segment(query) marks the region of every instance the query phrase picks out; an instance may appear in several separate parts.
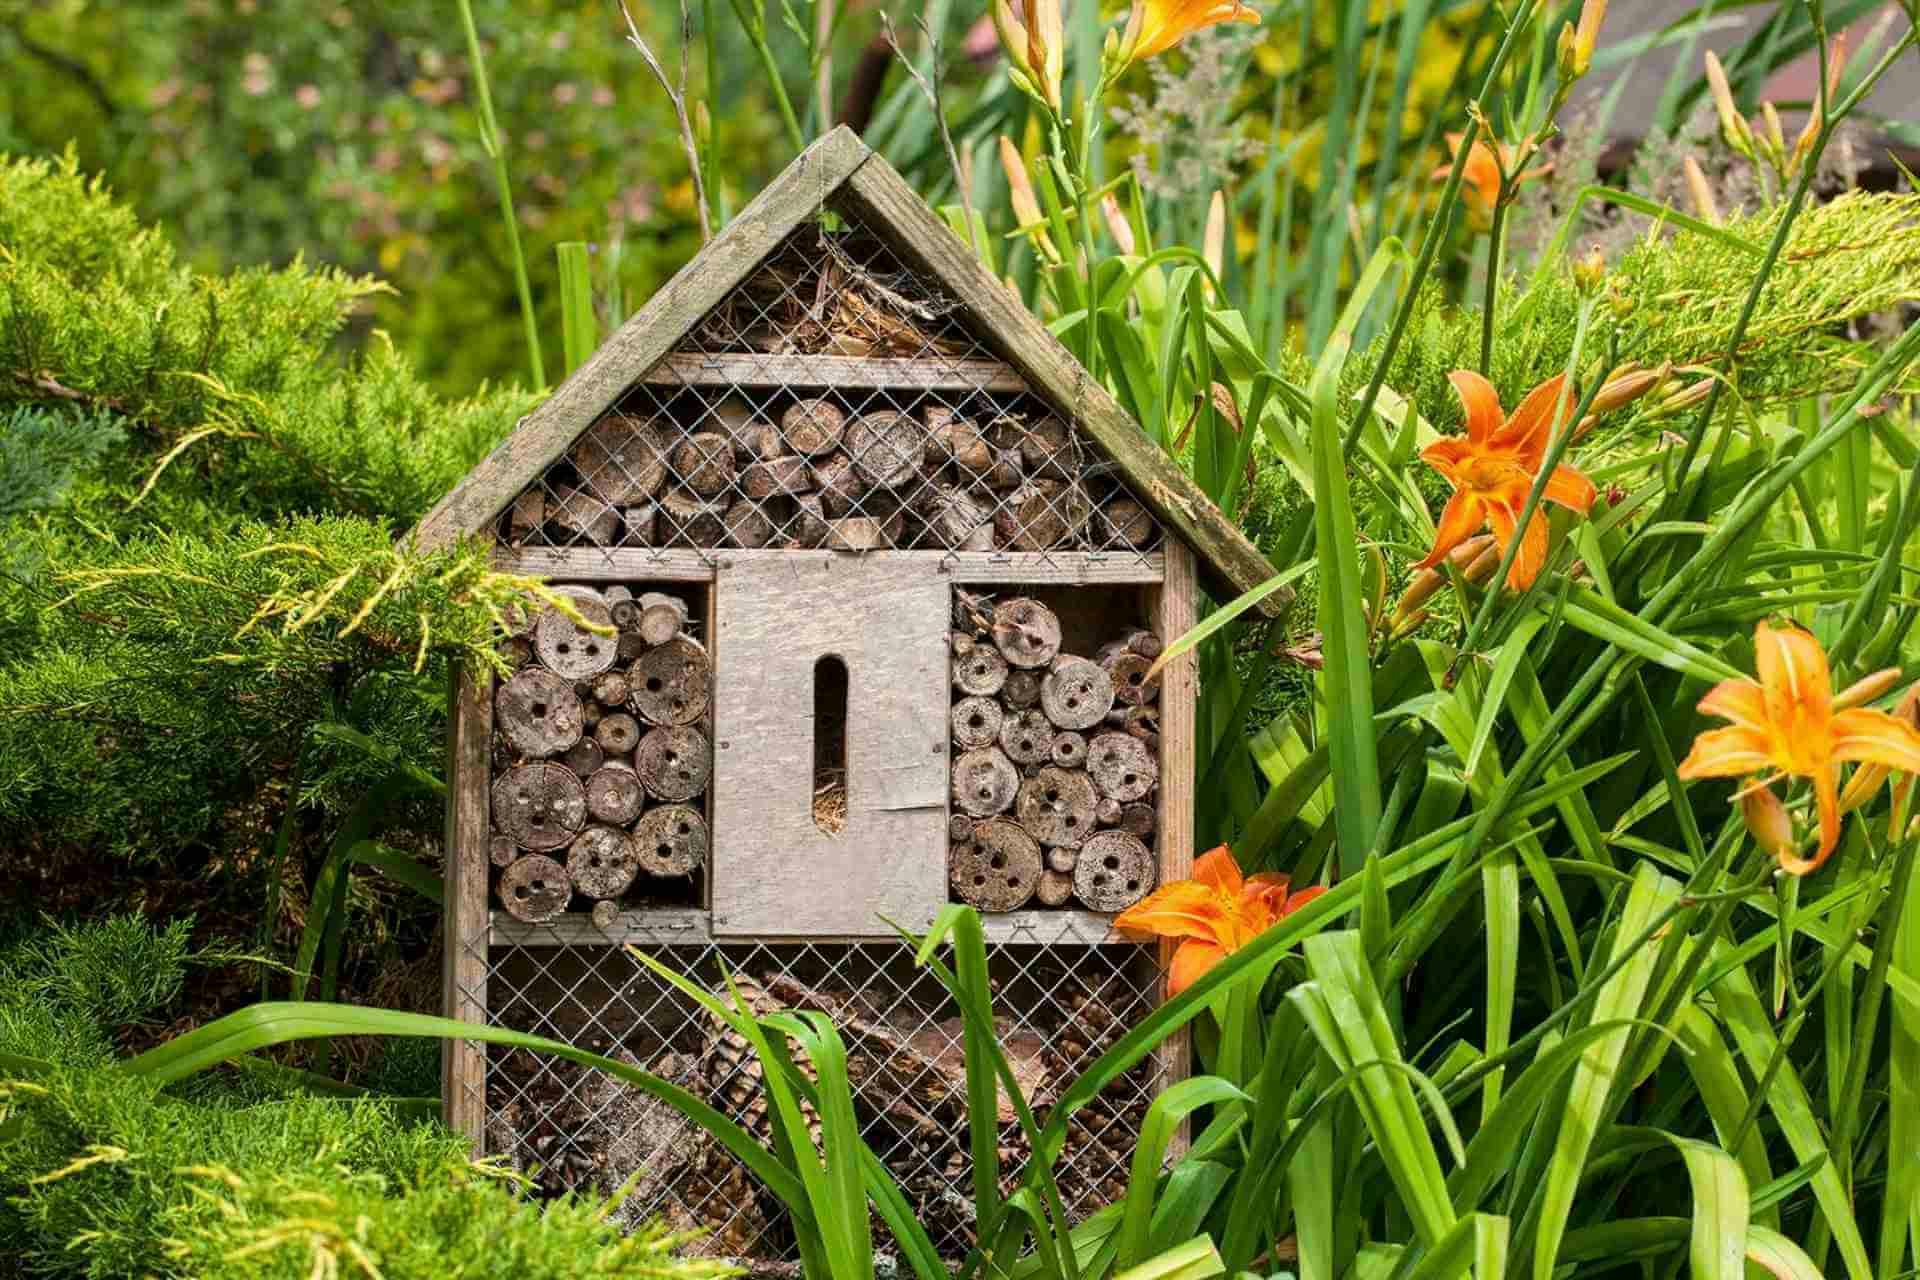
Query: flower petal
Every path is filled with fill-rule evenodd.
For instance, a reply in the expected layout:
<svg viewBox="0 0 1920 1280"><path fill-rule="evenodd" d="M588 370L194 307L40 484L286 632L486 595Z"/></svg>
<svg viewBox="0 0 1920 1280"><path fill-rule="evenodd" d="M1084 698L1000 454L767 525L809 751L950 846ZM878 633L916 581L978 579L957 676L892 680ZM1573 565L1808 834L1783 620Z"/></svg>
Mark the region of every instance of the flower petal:
<svg viewBox="0 0 1920 1280"><path fill-rule="evenodd" d="M1436 530L1434 545L1428 555L1412 567L1416 570L1433 568L1461 543L1478 532L1487 519L1487 507L1469 490L1461 489L1456 491L1446 504Z"/></svg>
<svg viewBox="0 0 1920 1280"><path fill-rule="evenodd" d="M1717 716L1758 731L1764 731L1766 724L1766 704L1761 686L1755 681L1743 678L1723 681L1710 690L1697 704L1697 710L1703 713Z"/></svg>
<svg viewBox="0 0 1920 1280"><path fill-rule="evenodd" d="M1905 721L1891 714L1867 708L1851 708L1834 714L1831 721L1832 757L1835 761L1864 761L1909 773L1920 773L1920 735Z"/></svg>
<svg viewBox="0 0 1920 1280"><path fill-rule="evenodd" d="M1768 721L1777 733L1803 742L1822 742L1830 731L1832 697L1830 672L1824 651L1811 634L1795 626L1773 627L1763 620L1755 627L1756 667L1767 705Z"/></svg>
<svg viewBox="0 0 1920 1280"><path fill-rule="evenodd" d="M1841 821L1839 810L1835 771L1831 768L1818 770L1814 778L1820 825L1820 840L1815 856L1810 860L1804 860L1783 851L1777 856L1782 869L1793 875L1802 876L1817 870L1831 855L1838 843Z"/></svg>
<svg viewBox="0 0 1920 1280"><path fill-rule="evenodd" d="M1437 470L1457 488L1463 484L1462 468L1478 452L1465 436L1446 436L1421 450L1420 457Z"/></svg>
<svg viewBox="0 0 1920 1280"><path fill-rule="evenodd" d="M1315 885L1294 893L1289 896L1280 914L1284 916L1300 909L1319 896L1327 891L1327 887Z"/></svg>
<svg viewBox="0 0 1920 1280"><path fill-rule="evenodd" d="M1200 856L1193 865L1191 879L1222 895L1228 902L1240 897L1244 882L1241 870L1229 847L1223 844Z"/></svg>
<svg viewBox="0 0 1920 1280"><path fill-rule="evenodd" d="M1597 495L1596 487L1586 475L1573 466L1563 464L1556 467L1549 477L1542 496L1544 500L1551 501L1584 515L1588 513Z"/></svg>
<svg viewBox="0 0 1920 1280"><path fill-rule="evenodd" d="M1447 375L1463 405L1467 439L1473 444L1484 445L1501 428L1504 418L1496 390L1485 377L1471 370L1456 370Z"/></svg>
<svg viewBox="0 0 1920 1280"><path fill-rule="evenodd" d="M1190 938L1181 944L1175 952L1167 974L1167 993L1170 998L1179 994L1219 963L1227 954L1226 950L1216 943Z"/></svg>
<svg viewBox="0 0 1920 1280"><path fill-rule="evenodd" d="M1213 941L1232 936L1234 925L1216 892L1192 880L1181 880L1164 885L1116 917L1113 922L1114 928L1133 934L1164 938L1181 937Z"/></svg>
<svg viewBox="0 0 1920 1280"><path fill-rule="evenodd" d="M1677 773L1683 779L1741 776L1761 772L1772 763L1767 736L1751 728L1737 725L1704 732L1698 735L1689 754L1678 766Z"/></svg>
<svg viewBox="0 0 1920 1280"><path fill-rule="evenodd" d="M1536 580L1547 559L1548 533L1544 514L1536 510L1521 540L1520 547L1509 569L1506 585L1514 591L1524 591ZM1515 511L1508 506L1490 503L1487 508L1488 521L1503 549L1513 538L1515 530Z"/></svg>
<svg viewBox="0 0 1920 1280"><path fill-rule="evenodd" d="M1566 387L1566 374L1559 374L1531 390L1499 431L1488 442L1501 448L1518 450L1530 470L1536 469L1555 427L1564 424L1574 408L1570 395L1564 405L1559 402Z"/></svg>

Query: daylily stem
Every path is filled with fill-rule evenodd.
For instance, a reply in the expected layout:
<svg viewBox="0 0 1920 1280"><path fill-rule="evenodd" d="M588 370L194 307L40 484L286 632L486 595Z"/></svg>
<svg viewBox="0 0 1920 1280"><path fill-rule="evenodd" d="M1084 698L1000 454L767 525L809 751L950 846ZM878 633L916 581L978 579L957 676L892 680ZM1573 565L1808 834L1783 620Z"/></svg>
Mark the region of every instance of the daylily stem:
<svg viewBox="0 0 1920 1280"><path fill-rule="evenodd" d="M1495 324L1499 270L1507 204L1507 177L1503 173L1500 189L1497 193L1490 224L1483 306L1481 340L1478 369L1483 376L1489 376Z"/></svg>

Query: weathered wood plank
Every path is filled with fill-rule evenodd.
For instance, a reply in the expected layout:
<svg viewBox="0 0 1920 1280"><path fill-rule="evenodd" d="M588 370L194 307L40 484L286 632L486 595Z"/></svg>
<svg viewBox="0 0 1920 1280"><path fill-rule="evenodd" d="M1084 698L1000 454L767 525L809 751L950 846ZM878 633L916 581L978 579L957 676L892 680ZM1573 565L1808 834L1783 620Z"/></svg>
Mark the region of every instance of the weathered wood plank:
<svg viewBox="0 0 1920 1280"><path fill-rule="evenodd" d="M1197 743L1197 660L1191 651L1169 662L1161 673L1159 821L1157 848L1161 883L1189 877L1193 866ZM1155 594L1153 623L1156 633L1167 642L1189 630L1198 620L1198 588L1195 558L1187 548L1176 543L1168 548L1166 581ZM1183 1027L1156 1047L1162 1089L1187 1077L1191 1064L1190 1031ZM1170 1160L1184 1152L1190 1134L1183 1123L1168 1151ZM1158 951L1161 973L1167 972L1176 942L1163 940Z"/></svg>
<svg viewBox="0 0 1920 1280"><path fill-rule="evenodd" d="M1264 555L1224 515L1089 374L1010 290L994 279L882 157L877 157L851 172L841 199L852 203L860 219L908 263L937 277L971 312L976 328L1033 387L1069 416L1113 459L1129 488L1198 553L1214 591L1228 599L1267 581L1274 572ZM1262 608L1272 617L1284 612L1293 594L1284 588L1267 597Z"/></svg>
<svg viewBox="0 0 1920 1280"><path fill-rule="evenodd" d="M719 550L616 548L501 548L494 553L495 568L560 580L593 581L712 581L723 564L779 559L797 564L852 559L878 565L915 565L947 582L967 584L1113 585L1158 583L1165 577L1165 552L1022 552L886 551L855 553L815 550Z"/></svg>
<svg viewBox="0 0 1920 1280"><path fill-rule="evenodd" d="M804 221L872 155L851 131L840 127L815 142L734 218L718 236L663 287L426 515L413 534L422 548L438 547L481 529L629 387L637 374L655 363Z"/></svg>
<svg viewBox="0 0 1920 1280"><path fill-rule="evenodd" d="M492 706L488 677L456 668L451 679L447 766L448 794L444 844L443 1009L446 1017L479 1025L486 1021L489 929L488 924L489 815L488 784ZM442 1041L442 1093L445 1124L479 1144L483 1138L485 1109L485 1048L479 1041Z"/></svg>
<svg viewBox="0 0 1920 1280"><path fill-rule="evenodd" d="M998 360L954 357L880 358L764 353L701 354L676 352L668 354L645 371L639 380L647 385L668 386L772 387L818 389L888 389L904 391L930 391L1024 393L1029 386L1011 367Z"/></svg>
<svg viewBox="0 0 1920 1280"><path fill-rule="evenodd" d="M767 937L826 934L880 938L894 936L883 916L909 929L928 927L945 897L949 585L919 561L883 563L869 557L723 556L715 589L716 636L713 918L716 935ZM833 835L815 825L815 663L827 654L845 662L846 823Z"/></svg>

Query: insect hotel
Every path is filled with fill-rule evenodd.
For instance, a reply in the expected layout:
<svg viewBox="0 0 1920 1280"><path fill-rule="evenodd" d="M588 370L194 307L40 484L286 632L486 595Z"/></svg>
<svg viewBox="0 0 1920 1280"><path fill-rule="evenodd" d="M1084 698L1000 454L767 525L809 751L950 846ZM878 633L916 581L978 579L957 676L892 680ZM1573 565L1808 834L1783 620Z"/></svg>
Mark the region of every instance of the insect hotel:
<svg viewBox="0 0 1920 1280"><path fill-rule="evenodd" d="M957 1257L973 1242L959 1013L892 930L926 928L947 902L973 903L985 915L1005 1047L1040 1109L1161 997L1158 957L1110 930L1111 916L1191 865L1195 688L1190 658L1147 678L1161 647L1192 625L1201 588L1226 598L1267 578L1266 562L890 167L842 128L801 156L434 509L417 532L423 546L486 538L501 568L543 576L572 606L524 616L502 643L511 675L458 677L450 747L445 988L449 1016L558 1038L671 1078L761 1134L769 1125L749 1049L632 957L629 945L718 990L731 973L755 1006L825 1011L845 1036L863 1130L941 1246ZM793 1256L783 1216L733 1159L662 1104L599 1073L500 1046L451 1044L443 1084L448 1121L547 1188L608 1192L635 1180L621 1213L709 1232L695 1248L761 1265ZM1120 1191L1151 1095L1185 1068L1185 1043L1171 1043L1077 1114L1057 1170L1070 1204L1087 1213ZM1026 1154L1005 1100L1003 1167L1012 1178Z"/></svg>

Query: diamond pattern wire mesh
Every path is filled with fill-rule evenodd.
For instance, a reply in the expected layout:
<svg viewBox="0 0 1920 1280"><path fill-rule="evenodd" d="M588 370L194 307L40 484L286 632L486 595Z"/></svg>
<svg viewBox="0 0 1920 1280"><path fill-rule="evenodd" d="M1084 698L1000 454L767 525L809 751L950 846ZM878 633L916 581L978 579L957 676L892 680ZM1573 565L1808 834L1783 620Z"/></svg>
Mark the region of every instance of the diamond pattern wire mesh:
<svg viewBox="0 0 1920 1280"><path fill-rule="evenodd" d="M733 974L756 1009L813 1008L830 1014L846 1040L862 1134L894 1175L942 1255L957 1259L974 1243L959 1013L936 979L897 943L697 943L648 945L650 954L711 990L724 991L723 972ZM758 1263L796 1257L790 1229L779 1208L734 1158L669 1107L605 1074L551 1058L491 1045L485 1061L485 1148L550 1192L576 1189L603 1196L636 1179L619 1216L630 1224L658 1216L676 1228L707 1232L694 1251ZM509 926L488 951L487 1021L559 1039L653 1071L709 1101L765 1141L770 1130L752 1051L688 1000L618 947L573 945L554 926ZM992 945L989 956L1002 1042L1042 1120L1055 1097L1159 998L1151 951L1134 944L1051 945L1030 928L1017 941ZM1070 1213L1081 1218L1120 1195L1146 1107L1160 1084L1151 1059L1127 1073L1074 1116L1057 1173ZM1010 1190L1028 1154L1010 1109L1003 1104L1000 1120L1003 1190Z"/></svg>
<svg viewBox="0 0 1920 1280"><path fill-rule="evenodd" d="M906 267L885 243L842 213L826 210L794 231L776 252L694 327L500 517L499 538L508 547L575 547L995 551L1009 553L1086 552L1139 557L1160 544L1161 528L1082 434L1040 400L968 327L959 303Z"/></svg>

